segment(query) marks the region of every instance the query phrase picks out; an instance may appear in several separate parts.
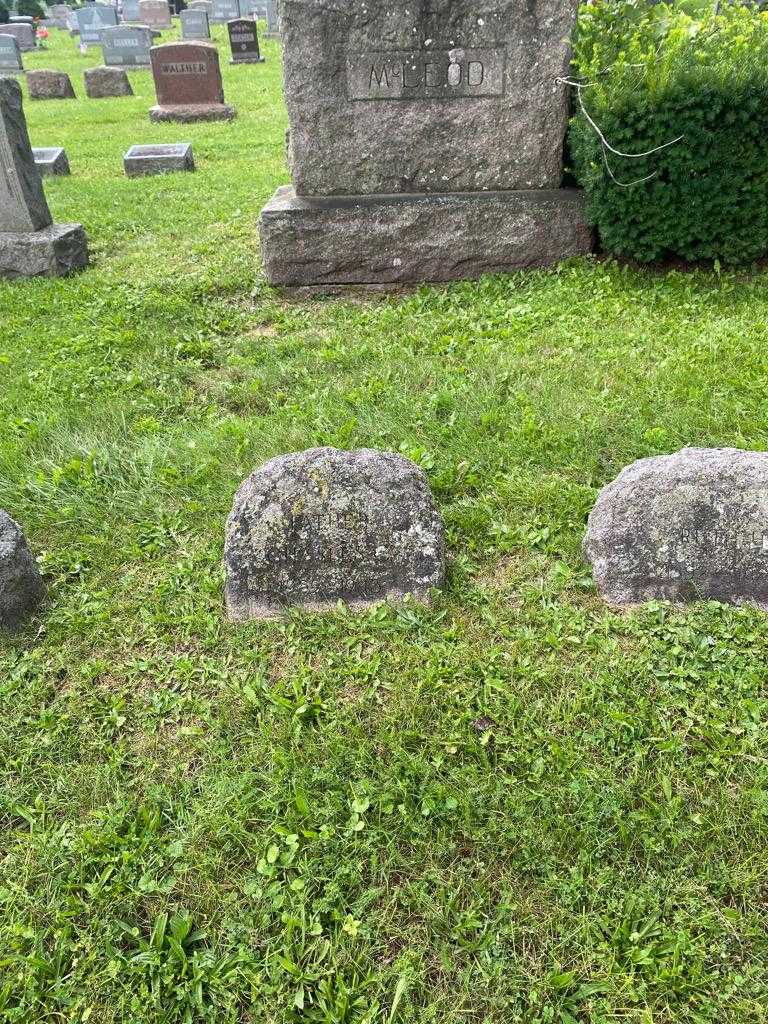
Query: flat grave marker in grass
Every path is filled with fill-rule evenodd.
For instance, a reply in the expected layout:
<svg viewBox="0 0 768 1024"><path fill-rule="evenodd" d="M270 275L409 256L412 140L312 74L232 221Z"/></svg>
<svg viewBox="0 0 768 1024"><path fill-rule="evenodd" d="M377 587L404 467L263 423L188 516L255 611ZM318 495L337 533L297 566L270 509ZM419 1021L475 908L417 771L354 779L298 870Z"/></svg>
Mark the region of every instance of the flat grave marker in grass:
<svg viewBox="0 0 768 1024"><path fill-rule="evenodd" d="M64 148L60 147L33 147L33 155L36 166L42 176L67 176L71 174L68 158Z"/></svg>
<svg viewBox="0 0 768 1024"><path fill-rule="evenodd" d="M150 52L152 45L152 31L149 27L121 25L105 29L101 34L101 44L104 62L107 67L120 67L149 68L151 63Z"/></svg>
<svg viewBox="0 0 768 1024"><path fill-rule="evenodd" d="M193 172L195 168L191 143L175 143L171 144L142 144L132 146L126 153L123 160L125 174L129 177L140 177L175 172Z"/></svg>
<svg viewBox="0 0 768 1024"><path fill-rule="evenodd" d="M211 38L209 21L207 12L202 9L190 9L181 12L180 16L182 39L187 40L208 40Z"/></svg>
<svg viewBox="0 0 768 1024"><path fill-rule="evenodd" d="M492 0L479 10L472 0L455 0L448 15L423 4L365 4L349 0L330 5L287 0L280 9L286 103L290 120L289 161L294 189L280 189L261 215L261 240L266 273L271 283L291 285L441 281L551 263L592 249L580 192L561 188L563 145L569 110L568 71L578 0Z"/></svg>
<svg viewBox="0 0 768 1024"><path fill-rule="evenodd" d="M42 186L40 171L36 167L23 111L21 87L11 77L0 77L0 277L10 278L42 275L59 276L86 265L88 258L85 235L81 226L76 224L54 225Z"/></svg>
<svg viewBox="0 0 768 1024"><path fill-rule="evenodd" d="M0 24L0 73L6 74L10 72L23 71L23 65L19 43L15 36L2 32L4 26Z"/></svg>
<svg viewBox="0 0 768 1024"><path fill-rule="evenodd" d="M231 64L245 64L262 63L265 59L261 56L259 46L257 24L254 19L239 18L228 22L227 27L232 57Z"/></svg>
<svg viewBox="0 0 768 1024"><path fill-rule="evenodd" d="M399 454L369 450L342 451L332 448L318 448L274 458L250 475L239 488L226 526L225 567L227 578L225 594L228 614L235 621L279 616L287 606L316 611L333 611L341 600L358 611L385 600L399 601L408 596L427 604L432 590L444 584L445 546L443 522L422 469Z"/></svg>
<svg viewBox="0 0 768 1024"><path fill-rule="evenodd" d="M213 44L202 42L167 43L151 49L152 68L158 104L150 109L150 119L154 121L176 121L187 123L196 121L229 120L235 116L234 108L225 104L218 52Z"/></svg>

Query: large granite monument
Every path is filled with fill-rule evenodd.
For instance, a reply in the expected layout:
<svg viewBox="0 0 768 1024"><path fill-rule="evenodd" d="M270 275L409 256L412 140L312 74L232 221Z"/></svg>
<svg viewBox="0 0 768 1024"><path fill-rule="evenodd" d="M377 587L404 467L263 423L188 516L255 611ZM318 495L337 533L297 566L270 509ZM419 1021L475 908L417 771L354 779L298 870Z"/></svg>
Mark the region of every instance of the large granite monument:
<svg viewBox="0 0 768 1024"><path fill-rule="evenodd" d="M288 154L293 186L280 188L261 213L260 228L265 271L271 283L290 285L403 282L471 277L484 272L543 265L590 250L591 240L579 191L562 189L562 153L570 100L565 83L578 0L418 0L413 3L348 0L285 0L281 7L285 94L290 123Z"/></svg>
<svg viewBox="0 0 768 1024"><path fill-rule="evenodd" d="M274 458L250 475L238 490L226 528L225 555L226 584L225 597L229 617L236 621L275 617L290 606L313 611L333 610L341 600L357 610L385 600L401 600L408 595L421 602L429 602L431 589L443 586L445 569L445 547L443 523L423 471L412 462L394 453L367 450L345 451L321 448Z"/></svg>
<svg viewBox="0 0 768 1024"><path fill-rule="evenodd" d="M749 603L768 611L768 453L733 449L687 448L673 454L642 459L625 468L614 481L603 488L590 515L583 549L601 595L611 606L626 607L657 599L681 603L709 598L726 603Z"/></svg>
<svg viewBox="0 0 768 1024"><path fill-rule="evenodd" d="M20 85L11 77L0 77L0 279L41 275L60 276L87 265L88 257L86 238L82 226L77 224L54 225L52 220L32 151L22 107L22 95Z"/></svg>
<svg viewBox="0 0 768 1024"><path fill-rule="evenodd" d="M113 68L150 68L150 52L152 45L152 30L146 26L121 25L105 29L101 33L101 44L104 62L105 66Z"/></svg>

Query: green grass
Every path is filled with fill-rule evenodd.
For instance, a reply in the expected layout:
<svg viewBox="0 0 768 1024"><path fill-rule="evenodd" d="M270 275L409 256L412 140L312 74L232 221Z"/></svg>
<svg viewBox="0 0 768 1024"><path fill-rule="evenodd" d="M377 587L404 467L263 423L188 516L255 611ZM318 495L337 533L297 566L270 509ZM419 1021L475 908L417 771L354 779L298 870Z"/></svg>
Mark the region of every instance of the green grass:
<svg viewBox="0 0 768 1024"><path fill-rule="evenodd" d="M585 518L599 487L635 458L694 444L768 448L768 276L646 275L591 261L390 297L287 302L264 285L254 224L263 202L286 177L278 44L266 42L264 66L224 69L226 98L239 109L233 125L151 126L151 76L134 73L135 100L26 103L33 145L66 145L74 174L45 184L55 219L85 223L94 257L92 269L70 280L0 283L0 504L24 525L50 585L47 604L23 631L0 641L0 1020L32 1022L336 1022L746 1024L768 1018L766 622L758 612L706 604L680 612L657 604L620 617L599 603L579 553ZM221 615L223 523L240 479L274 454L320 444L401 450L426 468L450 532L449 583L436 605L233 627ZM194 142L197 174L128 181L120 161L131 142L183 140ZM67 35L55 34L50 48L25 62L69 70L81 97L83 59Z"/></svg>

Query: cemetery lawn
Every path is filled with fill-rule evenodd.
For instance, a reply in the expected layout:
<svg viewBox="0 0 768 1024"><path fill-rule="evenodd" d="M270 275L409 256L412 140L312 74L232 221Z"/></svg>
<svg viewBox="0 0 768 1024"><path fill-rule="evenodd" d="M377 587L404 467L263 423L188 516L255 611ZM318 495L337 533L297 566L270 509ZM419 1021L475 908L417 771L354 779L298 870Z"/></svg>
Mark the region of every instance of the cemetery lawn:
<svg viewBox="0 0 768 1024"><path fill-rule="evenodd" d="M259 209L286 176L278 43L265 42L266 64L231 69L219 27L226 96L239 110L234 124L150 125L151 75L132 72L136 99L83 100L81 68L97 64L61 32L25 64L70 71L79 100L25 104L33 145L67 147L73 177L45 182L55 220L85 223L94 259L90 271L66 281L0 282L0 502L26 529L49 583L48 603L21 633L0 638L0 1021L144 1024L179 1022L543 1022L748 1024L767 1018L768 630L760 612L704 604L682 612L658 605L620 616L598 601L578 548L597 489L635 458L695 445L768 448L768 276L640 273L593 261L394 296L285 301L260 276L254 227ZM430 611L414 606L234 627L221 615L223 524L241 478L274 454L325 444L399 450L424 466L446 520L450 547L449 585ZM127 181L120 160L131 143L193 141L197 174Z"/></svg>

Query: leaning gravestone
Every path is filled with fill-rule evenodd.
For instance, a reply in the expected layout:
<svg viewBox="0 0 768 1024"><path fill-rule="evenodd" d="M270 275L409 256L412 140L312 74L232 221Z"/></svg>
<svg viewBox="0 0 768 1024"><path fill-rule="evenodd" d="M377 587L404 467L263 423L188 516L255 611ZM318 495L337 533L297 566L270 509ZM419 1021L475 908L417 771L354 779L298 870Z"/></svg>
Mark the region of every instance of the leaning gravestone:
<svg viewBox="0 0 768 1024"><path fill-rule="evenodd" d="M256 21L252 19L235 19L227 23L228 32L232 59L231 64L249 64L265 62L260 54Z"/></svg>
<svg viewBox="0 0 768 1024"><path fill-rule="evenodd" d="M497 0L402 4L368 4L355 0L285 0L280 9L285 94L290 126L287 154L294 186L280 188L262 212L260 226L264 263L269 282L290 285L438 281L548 264L592 249L580 191L561 188L564 138L570 109L567 76L578 0Z"/></svg>
<svg viewBox="0 0 768 1024"><path fill-rule="evenodd" d="M196 43L169 43L154 47L151 51L152 68L158 104L150 109L150 120L155 121L176 121L186 123L197 121L230 120L235 116L235 109L225 103L218 54L215 46L209 43L200 42Z"/></svg>
<svg viewBox="0 0 768 1024"><path fill-rule="evenodd" d="M136 26L122 25L103 30L101 34L101 44L104 62L105 66L113 68L150 68L150 52L152 45L152 30L145 26Z"/></svg>
<svg viewBox="0 0 768 1024"><path fill-rule="evenodd" d="M169 4L164 0L139 0L139 19L141 23L155 29L164 30L172 27L172 18Z"/></svg>
<svg viewBox="0 0 768 1024"><path fill-rule="evenodd" d="M208 16L205 10L193 9L187 9L182 11L180 15L182 39L187 40L210 40L210 29Z"/></svg>
<svg viewBox="0 0 768 1024"><path fill-rule="evenodd" d="M136 22L140 22L139 7L139 0L123 0L122 13L122 21L125 23Z"/></svg>
<svg viewBox="0 0 768 1024"><path fill-rule="evenodd" d="M13 36L16 40L22 52L30 52L35 50L36 46L34 28L30 25L26 23L7 23L0 26L3 34Z"/></svg>
<svg viewBox="0 0 768 1024"><path fill-rule="evenodd" d="M23 71L23 66L20 48L17 40L14 36L3 33L2 30L4 26L0 24L0 73L11 73Z"/></svg>
<svg viewBox="0 0 768 1024"><path fill-rule="evenodd" d="M96 45L100 43L102 29L117 25L117 13L115 8L109 5L94 3L77 9L76 13L81 45Z"/></svg>
<svg viewBox="0 0 768 1024"><path fill-rule="evenodd" d="M103 66L84 70L85 93L88 98L97 99L130 96L134 95L126 72L123 68Z"/></svg>
<svg viewBox="0 0 768 1024"><path fill-rule="evenodd" d="M240 17L240 11L239 0L213 0L213 12L209 19L213 23L225 23L229 21Z"/></svg>
<svg viewBox="0 0 768 1024"><path fill-rule="evenodd" d="M613 482L603 488L590 515L583 553L591 564L598 591L610 606L626 607L653 600L680 602L711 599L727 603L749 603L768 611L768 453L728 449L686 448L674 454L643 459L625 468Z"/></svg>
<svg viewBox="0 0 768 1024"><path fill-rule="evenodd" d="M445 566L444 528L422 469L400 455L369 450L345 451L321 448L274 458L248 477L238 490L227 524L225 546L226 604L229 617L236 621L274 617L290 606L313 611L333 610L340 600L358 610L385 600L400 600L409 595L421 602L429 602L431 589L443 586Z"/></svg>
<svg viewBox="0 0 768 1024"><path fill-rule="evenodd" d="M0 628L13 629L20 625L22 621L40 602L44 596L45 588L39 570L20 527L4 510L0 509Z"/></svg>
<svg viewBox="0 0 768 1024"><path fill-rule="evenodd" d="M0 77L0 279L41 275L60 276L87 265L88 257L86 238L81 224L54 225L46 201L39 172L36 168L23 112L21 87L11 77Z"/></svg>
<svg viewBox="0 0 768 1024"><path fill-rule="evenodd" d="M68 75L64 72L47 69L38 69L27 72L27 82L30 100L40 100L55 99L64 100L77 98Z"/></svg>

